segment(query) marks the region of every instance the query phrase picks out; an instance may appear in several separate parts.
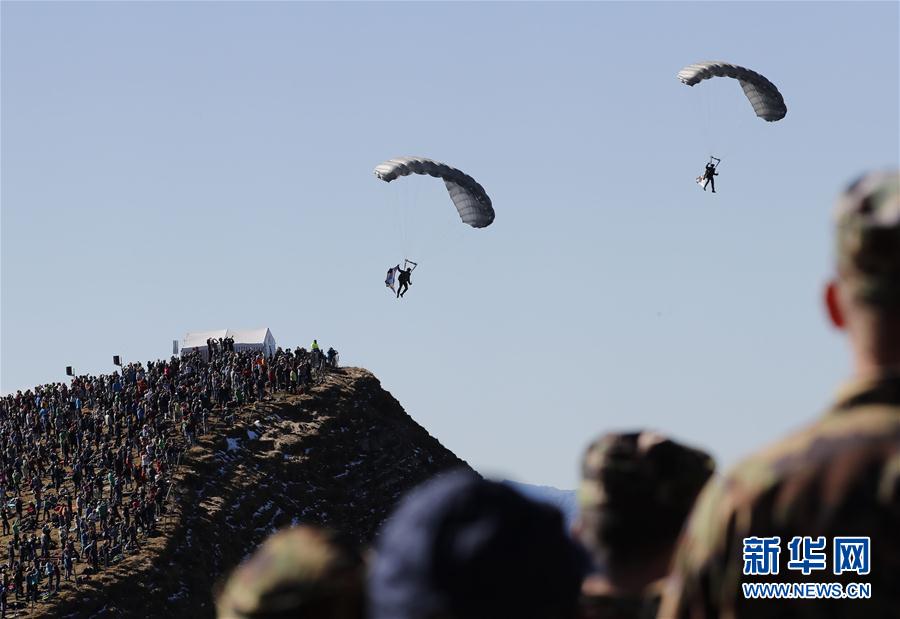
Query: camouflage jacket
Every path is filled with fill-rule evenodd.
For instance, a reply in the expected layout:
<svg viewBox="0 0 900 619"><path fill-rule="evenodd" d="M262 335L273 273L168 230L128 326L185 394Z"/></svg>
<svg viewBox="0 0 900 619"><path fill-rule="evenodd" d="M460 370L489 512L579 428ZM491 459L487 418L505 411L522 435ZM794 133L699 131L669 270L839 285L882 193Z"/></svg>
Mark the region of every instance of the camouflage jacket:
<svg viewBox="0 0 900 619"><path fill-rule="evenodd" d="M852 385L842 392L834 407L820 420L738 465L724 480L711 482L699 497L677 551L658 617L662 619L738 618L751 617L900 617L900 428L900 373ZM742 583L871 583L871 599L745 599ZM836 576L833 537L855 536L870 537L870 569L868 575L842 573ZM778 573L767 575L744 575L744 538L778 536L781 551L776 562ZM824 557L827 565L806 575L787 566L792 557L788 543L796 536L825 537Z"/></svg>
<svg viewBox="0 0 900 619"><path fill-rule="evenodd" d="M612 592L601 594L583 593L579 601L578 619L653 619L656 615L662 591L662 581L649 585L643 592L630 595L619 594Z"/></svg>

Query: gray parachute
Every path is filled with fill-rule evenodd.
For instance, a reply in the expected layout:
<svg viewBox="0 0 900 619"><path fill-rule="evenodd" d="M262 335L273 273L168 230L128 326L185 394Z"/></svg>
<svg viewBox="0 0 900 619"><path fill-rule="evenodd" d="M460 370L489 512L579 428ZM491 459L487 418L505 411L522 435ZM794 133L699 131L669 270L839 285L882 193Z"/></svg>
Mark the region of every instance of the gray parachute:
<svg viewBox="0 0 900 619"><path fill-rule="evenodd" d="M787 110L783 97L773 83L760 74L749 69L728 63L715 61L707 61L689 65L680 70L677 76L680 81L689 86L693 86L702 81L715 77L730 77L739 81L757 116L771 122L782 119L786 115Z"/></svg>
<svg viewBox="0 0 900 619"><path fill-rule="evenodd" d="M376 166L374 173L381 181L390 182L399 177L414 174L429 175L443 180L462 221L475 228L487 227L494 221L495 213L490 199L482 186L471 177L459 170L442 163L420 157L401 157L388 160Z"/></svg>

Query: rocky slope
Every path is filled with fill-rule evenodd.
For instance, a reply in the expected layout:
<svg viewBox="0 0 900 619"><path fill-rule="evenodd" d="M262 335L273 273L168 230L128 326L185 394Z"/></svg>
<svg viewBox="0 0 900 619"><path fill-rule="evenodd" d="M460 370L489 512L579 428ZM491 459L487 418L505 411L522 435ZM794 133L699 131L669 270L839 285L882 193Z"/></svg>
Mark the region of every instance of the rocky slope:
<svg viewBox="0 0 900 619"><path fill-rule="evenodd" d="M232 425L214 413L212 430L186 454L160 534L144 545L142 552L79 582L79 591L67 590L40 605L39 612L49 616L148 616L213 617L212 591L217 582L273 530L294 523L314 523L346 531L364 544L370 541L399 498L409 489L442 470L466 465L417 424L369 371L347 367L326 374L324 381L304 395L278 395L269 401L242 408Z"/></svg>

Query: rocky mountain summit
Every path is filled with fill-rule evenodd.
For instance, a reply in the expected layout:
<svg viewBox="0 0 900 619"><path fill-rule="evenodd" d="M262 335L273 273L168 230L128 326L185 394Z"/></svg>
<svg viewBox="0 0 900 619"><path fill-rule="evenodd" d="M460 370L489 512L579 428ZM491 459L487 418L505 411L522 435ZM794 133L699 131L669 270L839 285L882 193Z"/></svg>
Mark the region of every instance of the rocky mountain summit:
<svg viewBox="0 0 900 619"><path fill-rule="evenodd" d="M80 581L78 590L66 590L35 609L48 616L85 617L96 616L213 617L213 589L222 578L275 529L303 522L343 530L364 545L372 540L384 519L407 490L443 470L467 465L419 426L370 372L357 368L342 368L324 373L324 379L303 395L280 394L239 409L233 419L225 419L219 410L213 412L211 429L183 457L159 533L145 542L140 552Z"/></svg>

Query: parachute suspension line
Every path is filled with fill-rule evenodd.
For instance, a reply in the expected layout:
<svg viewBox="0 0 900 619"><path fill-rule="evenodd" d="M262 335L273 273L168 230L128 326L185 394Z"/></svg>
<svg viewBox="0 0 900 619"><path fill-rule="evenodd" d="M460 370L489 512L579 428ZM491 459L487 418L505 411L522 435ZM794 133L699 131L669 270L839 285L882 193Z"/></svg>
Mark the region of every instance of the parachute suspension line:
<svg viewBox="0 0 900 619"><path fill-rule="evenodd" d="M382 215L380 215L380 220L384 222L384 232L385 238L394 237L397 235L395 224L396 214L396 208L393 197L390 194L390 192L385 192L385 194L382 198Z"/></svg>
<svg viewBox="0 0 900 619"><path fill-rule="evenodd" d="M417 210L416 217L417 222L415 238L408 253L414 254L422 259L433 263L435 257L441 253L442 241L450 234L456 231L459 223L457 214L452 209L446 208L443 196L436 199L430 197L429 192L422 192L418 186L415 190L416 200L412 203ZM417 203L420 198L428 203ZM456 221L450 221L451 212Z"/></svg>
<svg viewBox="0 0 900 619"><path fill-rule="evenodd" d="M396 198L393 191L387 191L385 197L387 207L390 207L384 212L389 213L389 229L393 237L394 236L399 236L399 229L397 226L397 220L399 216L398 206Z"/></svg>
<svg viewBox="0 0 900 619"><path fill-rule="evenodd" d="M419 187L414 190L415 197L428 201L426 203L410 202L418 211L410 216L417 222L414 232L415 239L411 242L406 256L416 260L426 260L432 265L441 260L454 244L448 239L458 239L470 231L468 226L461 225L458 213L453 208L446 208L443 197L432 198L429 192Z"/></svg>
<svg viewBox="0 0 900 619"><path fill-rule="evenodd" d="M401 245L398 249L404 254L409 253L410 249L410 208L411 198L410 199L411 189L407 184L399 187L398 200L398 227L400 231Z"/></svg>
<svg viewBox="0 0 900 619"><path fill-rule="evenodd" d="M741 114L733 131L728 134L731 138L731 143L723 144L721 148L730 150L733 153L737 153L736 146L745 144L750 137L756 133L759 122L759 118L748 114ZM768 121L765 125L769 125Z"/></svg>
<svg viewBox="0 0 900 619"><path fill-rule="evenodd" d="M408 236L404 250L404 258L417 253L420 247L421 237L422 232L421 227L418 223L420 220L417 211L423 207L419 203L420 197L418 183L406 183L411 197L404 203L404 211L405 219L404 224Z"/></svg>
<svg viewBox="0 0 900 619"><path fill-rule="evenodd" d="M443 181L449 195L450 200L463 224L476 228L487 227L493 223L495 215L491 201L484 189L475 179L460 170L443 163L422 157L400 157L383 162L376 167L374 173L381 180L389 183L403 176L415 175L435 177ZM417 224L414 229L408 230L408 221L426 222L431 220L430 205L419 204L420 192L416 182L411 183L400 183L402 191L406 194L399 205L398 224L404 237L410 232L417 242L414 246L409 238L404 239L404 253L407 258L416 255L420 245L424 247L423 226ZM454 232L460 223L444 226L442 238ZM428 250L430 255L434 247L429 240ZM413 208L417 209L415 217L409 212ZM434 221L446 221L446 218L438 217ZM404 188L405 184L410 184L413 188Z"/></svg>
<svg viewBox="0 0 900 619"><path fill-rule="evenodd" d="M454 209L444 209L443 197L438 197L436 200L415 183L406 183L394 181L388 188L390 208L384 211L391 214L397 240L391 251L399 253L396 259L410 258L415 261L419 257L431 261L445 249L443 241L452 236L460 236L460 229L466 232L466 226L460 226L459 216ZM419 203L420 199L429 203Z"/></svg>
<svg viewBox="0 0 900 619"><path fill-rule="evenodd" d="M738 83L756 116L768 122L778 121L785 117L788 111L783 97L776 86L764 76L750 69L722 61L704 61L686 66L679 71L676 77L685 85L692 87L712 78L728 78ZM723 143L716 134L716 144L709 140L709 151L729 156L722 149L730 150L734 145L734 139L743 139L743 132L737 134L737 138L732 138ZM735 136L734 132L728 132L729 136ZM738 127L744 127L742 121Z"/></svg>
<svg viewBox="0 0 900 619"><path fill-rule="evenodd" d="M451 244L446 242L449 237L457 238L463 233L468 231L464 227L458 226L458 220L450 225L441 225L441 230L434 238L432 243L430 243L429 256L429 260L433 262L440 258L443 258Z"/></svg>
<svg viewBox="0 0 900 619"><path fill-rule="evenodd" d="M395 238L394 242L399 243L400 247L395 247L390 251L405 250L405 233L403 224L402 201L399 193L403 189L396 187L388 187L387 196L390 208L389 210L391 219L390 226L394 233Z"/></svg>
<svg viewBox="0 0 900 619"><path fill-rule="evenodd" d="M713 115L711 109L711 95L707 90L702 90L698 98L701 106L701 113L702 137L707 156L714 154L717 144L713 137Z"/></svg>

